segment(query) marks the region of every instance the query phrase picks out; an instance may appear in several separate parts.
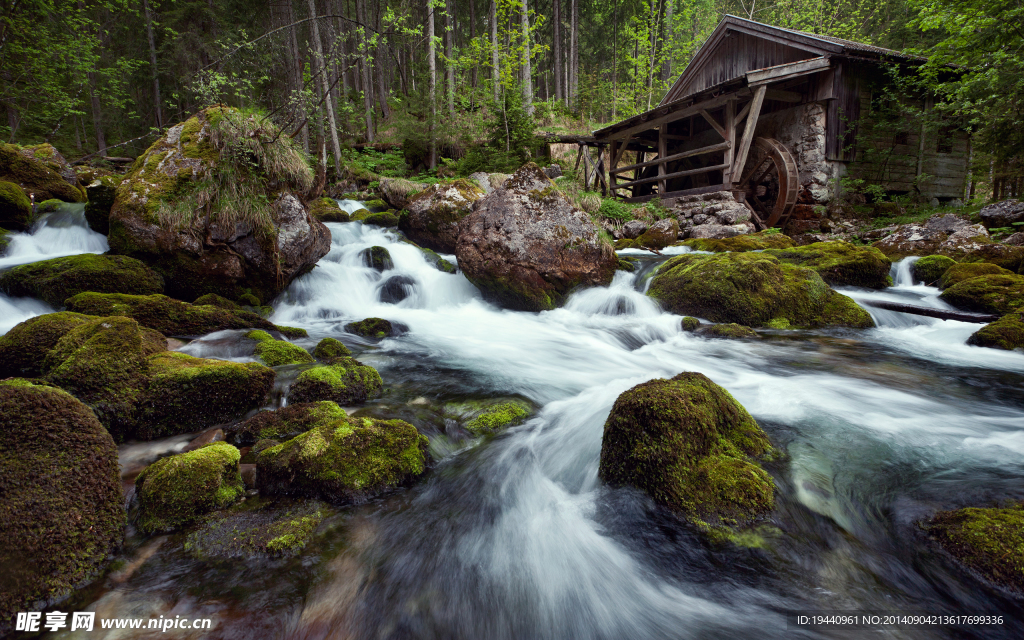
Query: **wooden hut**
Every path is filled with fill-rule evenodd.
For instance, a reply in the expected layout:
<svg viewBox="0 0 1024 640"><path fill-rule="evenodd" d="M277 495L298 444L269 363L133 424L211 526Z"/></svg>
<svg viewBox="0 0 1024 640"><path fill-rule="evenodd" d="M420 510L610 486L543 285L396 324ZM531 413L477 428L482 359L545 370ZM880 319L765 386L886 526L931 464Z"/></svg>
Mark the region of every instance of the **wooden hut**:
<svg viewBox="0 0 1024 640"><path fill-rule="evenodd" d="M593 133L599 146L608 145L610 190L617 196L635 202L729 192L736 201L747 204L760 225L783 226L799 203L812 207L826 203L836 194L843 177L860 178L889 192L919 191L924 197L946 201L963 197L969 150L968 134L955 130L930 133L920 120L900 122L889 128L861 126L894 70L904 73L921 64L924 59L861 43L780 28L732 16L724 18L657 107ZM926 97L906 95L900 99L925 109L930 107ZM623 167L624 158L636 159Z"/></svg>

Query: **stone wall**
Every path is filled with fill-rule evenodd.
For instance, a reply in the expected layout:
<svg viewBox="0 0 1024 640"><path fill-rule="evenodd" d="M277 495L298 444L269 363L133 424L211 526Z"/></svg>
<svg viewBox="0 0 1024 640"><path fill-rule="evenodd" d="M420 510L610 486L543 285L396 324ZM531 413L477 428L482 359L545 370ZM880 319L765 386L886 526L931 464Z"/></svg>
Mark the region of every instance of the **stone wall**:
<svg viewBox="0 0 1024 640"><path fill-rule="evenodd" d="M834 178L831 165L826 158L826 138L825 133L826 109L823 103L814 102L763 115L758 119L755 136L774 138L786 146L793 155L799 169L800 191L798 198L798 203L811 205L827 203L832 195L830 179Z"/></svg>
<svg viewBox="0 0 1024 640"><path fill-rule="evenodd" d="M750 212L745 205L736 201L729 190L662 200L662 204L668 208L679 222L681 238L723 238L753 232L754 228Z"/></svg>

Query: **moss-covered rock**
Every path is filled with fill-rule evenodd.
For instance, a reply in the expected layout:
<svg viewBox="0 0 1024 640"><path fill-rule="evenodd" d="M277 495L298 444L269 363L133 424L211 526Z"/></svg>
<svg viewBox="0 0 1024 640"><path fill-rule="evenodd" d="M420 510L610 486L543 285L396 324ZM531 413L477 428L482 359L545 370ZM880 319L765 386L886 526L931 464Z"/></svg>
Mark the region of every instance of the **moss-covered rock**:
<svg viewBox="0 0 1024 640"><path fill-rule="evenodd" d="M182 353L165 351L151 356L147 360L149 375L148 385L139 407L136 437L145 440L202 430L215 425L235 420L264 404L273 388L275 377L274 370L257 363L241 363L210 359L196 358Z"/></svg>
<svg viewBox="0 0 1024 640"><path fill-rule="evenodd" d="M723 324L716 324L704 325L696 329L695 332L702 337L714 339L726 339L759 338L760 336L752 329L746 326L734 323L725 323Z"/></svg>
<svg viewBox="0 0 1024 640"><path fill-rule="evenodd" d="M61 175L62 167L66 162L61 156L59 160L52 154L57 152L51 147L52 153L44 152L38 155L29 148L21 148L16 145L0 143L0 181L13 183L19 186L25 194L34 196L36 203L51 199L57 199L67 202L84 202L86 198L85 192L77 183L77 177L72 170L68 176Z"/></svg>
<svg viewBox="0 0 1024 640"><path fill-rule="evenodd" d="M21 322L0 338L0 379L11 377L35 377L41 375L44 370L44 360L60 339L74 328L89 322L95 317L69 312L60 312L37 316Z"/></svg>
<svg viewBox="0 0 1024 640"><path fill-rule="evenodd" d="M455 253L459 230L459 221L470 213L473 203L484 196L484 192L472 181L461 179L452 182L431 185L414 196L407 205L408 215L401 218L399 228L412 240L418 244L436 251L447 253Z"/></svg>
<svg viewBox="0 0 1024 640"><path fill-rule="evenodd" d="M332 364L338 360L351 356L351 352L346 345L337 339L328 337L323 339L318 343L313 352L313 356L316 360L325 364Z"/></svg>
<svg viewBox="0 0 1024 640"><path fill-rule="evenodd" d="M10 242L10 234L7 230L0 227L0 257L6 255Z"/></svg>
<svg viewBox="0 0 1024 640"><path fill-rule="evenodd" d="M635 240L637 244L644 247L659 250L665 247L676 243L679 235L679 226L678 221L674 218L665 218L652 225Z"/></svg>
<svg viewBox="0 0 1024 640"><path fill-rule="evenodd" d="M206 294L196 299L192 304L198 306L213 306L232 311L242 310L242 307L237 303L216 294ZM254 297L251 298L255 301L255 305L258 306L260 301Z"/></svg>
<svg viewBox="0 0 1024 640"><path fill-rule="evenodd" d="M172 336L196 336L227 329L262 329L267 331L276 330L289 337L300 337L305 335L305 331L276 326L258 315L247 311L226 309L221 306L192 304L161 295L102 294L89 292L76 295L65 301L68 310L93 315L121 315L135 319L142 325Z"/></svg>
<svg viewBox="0 0 1024 640"><path fill-rule="evenodd" d="M974 346L997 348L1007 350L1011 350L1024 348L1024 306L1015 311L1005 315L994 322L987 324L969 337L967 343Z"/></svg>
<svg viewBox="0 0 1024 640"><path fill-rule="evenodd" d="M951 511L938 512L924 527L943 548L963 564L981 574L994 583L1020 591L1024 591L1024 508L1018 506L1011 508L967 508Z"/></svg>
<svg viewBox="0 0 1024 640"><path fill-rule="evenodd" d="M38 609L36 602L50 603L65 597L101 571L107 558L122 543L125 519L116 445L89 408L62 390L18 379L0 380L0 497L0 535L4 541L0 554L0 626L8 626L17 611Z"/></svg>
<svg viewBox="0 0 1024 640"><path fill-rule="evenodd" d="M350 219L349 213L341 208L337 201L332 198L322 197L314 201L310 206L310 215L322 222L348 222Z"/></svg>
<svg viewBox="0 0 1024 640"><path fill-rule="evenodd" d="M144 295L162 293L164 286L163 277L138 260L124 256L88 253L50 259L14 267L0 275L0 290L12 296L26 296L40 298L52 306L61 307L66 299L82 292L117 293Z"/></svg>
<svg viewBox="0 0 1024 640"><path fill-rule="evenodd" d="M754 460L773 451L768 438L749 414L728 392L701 374L684 372L669 380L657 379L633 387L618 397L605 424L599 468L599 478L613 485L627 485L641 489L660 504L683 514L702 527L726 527L749 522L774 509L774 481Z"/></svg>
<svg viewBox="0 0 1024 640"><path fill-rule="evenodd" d="M650 284L649 295L659 300L668 311L681 315L699 316L720 323L738 323L753 327L793 328L804 327L840 326L866 328L875 326L869 314L851 299L832 290L814 270L782 263L773 256L762 253L730 253L706 255L687 254L672 258L661 266Z"/></svg>
<svg viewBox="0 0 1024 640"><path fill-rule="evenodd" d="M338 404L328 401L305 403L295 403L274 411L262 411L244 422L229 429L230 437L233 443L239 446L250 446L261 440L275 440L282 442L315 428L338 421L346 416L346 412Z"/></svg>
<svg viewBox="0 0 1024 640"><path fill-rule="evenodd" d="M85 188L88 199L85 209L85 219L92 230L105 235L109 234L109 217L115 198L117 189L123 176L113 175L99 177L89 183Z"/></svg>
<svg viewBox="0 0 1024 640"><path fill-rule="evenodd" d="M11 182L0 181L0 226L17 231L24 231L30 227L34 217L30 201L19 185Z"/></svg>
<svg viewBox="0 0 1024 640"><path fill-rule="evenodd" d="M379 339L391 336L394 332L394 327L390 321L380 318L371 317L360 321L346 324L344 328L347 332L369 338L374 338Z"/></svg>
<svg viewBox="0 0 1024 640"><path fill-rule="evenodd" d="M40 215L46 213L52 213L57 211L65 204L63 201L56 199L50 199L37 204L36 207L36 215Z"/></svg>
<svg viewBox="0 0 1024 640"><path fill-rule="evenodd" d="M489 407L464 424L465 428L475 435L492 434L522 423L531 413L531 408L523 402L503 402Z"/></svg>
<svg viewBox="0 0 1024 640"><path fill-rule="evenodd" d="M454 274L457 272L457 268L455 264L443 258L433 250L425 248L419 247L427 263L436 269L445 273Z"/></svg>
<svg viewBox="0 0 1024 640"><path fill-rule="evenodd" d="M100 421L118 441L122 440L132 433L135 426L137 407L144 395L148 374L147 356L166 350L166 339L159 333L142 327L134 320L119 316L96 318L70 329L48 353L44 361L45 379L69 392L92 409Z"/></svg>
<svg viewBox="0 0 1024 640"><path fill-rule="evenodd" d="M954 285L969 279L981 276L992 275L1014 275L1014 272L1008 270L993 264L983 263L961 263L950 266L937 281L938 288L944 290Z"/></svg>
<svg viewBox="0 0 1024 640"><path fill-rule="evenodd" d="M960 261L966 263L986 263L996 265L1017 274L1024 264L1024 246L1015 246L998 243L983 244L976 249L966 254Z"/></svg>
<svg viewBox="0 0 1024 640"><path fill-rule="evenodd" d="M398 178L384 178L380 180L379 190L384 200L393 208L397 210L405 209L413 196L427 188L426 183L420 183Z"/></svg>
<svg viewBox="0 0 1024 640"><path fill-rule="evenodd" d="M399 420L382 420L349 417L318 427L277 446L263 451L257 457L257 487L262 495L289 495L319 498L337 504L361 503L393 487L410 482L426 470L428 441L409 423Z"/></svg>
<svg viewBox="0 0 1024 640"><path fill-rule="evenodd" d="M332 364L310 368L302 372L291 386L288 397L290 402L303 402L332 401L344 406L362 403L379 393L383 385L382 379L376 370L352 358L336 358Z"/></svg>
<svg viewBox="0 0 1024 640"><path fill-rule="evenodd" d="M373 226L388 228L398 227L401 219L398 213L393 211L386 211L369 214L360 220L365 224Z"/></svg>
<svg viewBox="0 0 1024 640"><path fill-rule="evenodd" d="M794 247L795 243L790 237L775 230L769 230L756 233L719 239L707 239L703 238L686 240L680 244L687 246L699 251L721 252L732 251L738 252L768 249L786 249Z"/></svg>
<svg viewBox="0 0 1024 640"><path fill-rule="evenodd" d="M304 364L314 362L314 358L304 349L286 341L274 339L271 335L262 330L256 330L248 333L246 337L256 341L255 355L265 364L272 367L290 364Z"/></svg>
<svg viewBox="0 0 1024 640"><path fill-rule="evenodd" d="M690 332L696 331L701 325L700 320L691 316L687 316L682 318L681 324L681 328L683 331Z"/></svg>
<svg viewBox="0 0 1024 640"><path fill-rule="evenodd" d="M184 544L184 550L197 559L222 558L248 558L267 555L276 557L296 555L305 547L324 518L329 512L327 505L318 501L304 501L286 506L275 506L264 500L250 499L226 511L216 513L205 519L202 525L188 535Z"/></svg>
<svg viewBox="0 0 1024 640"><path fill-rule="evenodd" d="M240 450L225 442L217 442L192 451L160 459L148 466L138 477L135 484L139 510L137 525L140 531L147 534L175 530L195 523L205 514L227 507L243 496L245 490L239 470Z"/></svg>
<svg viewBox="0 0 1024 640"><path fill-rule="evenodd" d="M875 247L858 246L842 241L826 241L785 249L766 249L764 253L773 255L784 263L814 269L828 283L835 286L854 286L880 289L891 285L892 281L889 275L891 260Z"/></svg>
<svg viewBox="0 0 1024 640"><path fill-rule="evenodd" d="M620 270L630 272L634 272L636 269L636 262L622 258L619 258L617 262L617 270Z"/></svg>
<svg viewBox="0 0 1024 640"><path fill-rule="evenodd" d="M923 257L916 261L911 266L911 273L915 280L923 283L929 285L935 284L947 269L956 264L956 261L946 256L938 255L931 255Z"/></svg>
<svg viewBox="0 0 1024 640"><path fill-rule="evenodd" d="M1004 315L1024 305L1024 275L983 275L962 281L951 286L942 292L940 298L951 305L965 310L991 314Z"/></svg>
<svg viewBox="0 0 1024 640"><path fill-rule="evenodd" d="M385 247L377 246L371 246L361 252L364 265L379 272L389 270L394 268L394 263L389 251Z"/></svg>

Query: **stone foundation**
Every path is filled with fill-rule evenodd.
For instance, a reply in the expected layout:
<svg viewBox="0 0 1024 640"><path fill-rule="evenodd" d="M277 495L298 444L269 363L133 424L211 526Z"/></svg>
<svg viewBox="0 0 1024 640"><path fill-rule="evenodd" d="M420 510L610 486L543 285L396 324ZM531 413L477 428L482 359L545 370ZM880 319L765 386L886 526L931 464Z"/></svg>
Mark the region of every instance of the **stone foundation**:
<svg viewBox="0 0 1024 640"><path fill-rule="evenodd" d="M752 233L754 229L749 209L743 204L736 201L730 191L719 191L705 194L693 195L663 200L662 205L669 209L679 222L681 237L724 237L746 233Z"/></svg>
<svg viewBox="0 0 1024 640"><path fill-rule="evenodd" d="M804 204L826 204L833 194L830 185L833 169L825 154L826 141L825 136L826 110L823 104L815 102L801 105L773 113L761 115L755 131L756 136L773 138L785 145L796 160L799 172L800 191L798 197L798 202Z"/></svg>

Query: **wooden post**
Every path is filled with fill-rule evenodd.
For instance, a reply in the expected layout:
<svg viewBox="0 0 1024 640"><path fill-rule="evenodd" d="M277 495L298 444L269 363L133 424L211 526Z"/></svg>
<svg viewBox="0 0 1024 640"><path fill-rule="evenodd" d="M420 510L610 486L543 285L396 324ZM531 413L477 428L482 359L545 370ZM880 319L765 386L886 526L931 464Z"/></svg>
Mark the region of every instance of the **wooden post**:
<svg viewBox="0 0 1024 640"><path fill-rule="evenodd" d="M667 172L667 167L664 159L667 155L667 147L668 123L664 123L659 127L658 140L658 152L659 160L663 160L658 166L658 175L662 178L658 183L659 194L665 194L667 191L666 187L667 181L663 178Z"/></svg>
<svg viewBox="0 0 1024 640"><path fill-rule="evenodd" d="M752 102L748 105L749 109L745 125L742 139L736 152L735 159L732 170L733 182L738 181L742 173L754 135L756 126L766 91L766 86L761 86L756 89Z"/></svg>
<svg viewBox="0 0 1024 640"><path fill-rule="evenodd" d="M609 165L610 189L612 197L616 197L617 175L613 172L617 165L619 160L617 149L620 143L616 140L612 140L609 145Z"/></svg>
<svg viewBox="0 0 1024 640"><path fill-rule="evenodd" d="M736 100L729 100L725 106L724 126L725 132L725 140L731 143L729 148L724 151L724 159L723 164L727 165L727 168L723 170L723 185L731 185L732 181L732 162L733 164L736 137L735 132L736 128L735 124L736 104Z"/></svg>

